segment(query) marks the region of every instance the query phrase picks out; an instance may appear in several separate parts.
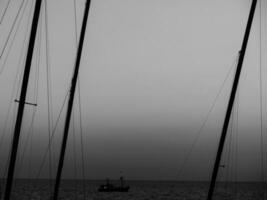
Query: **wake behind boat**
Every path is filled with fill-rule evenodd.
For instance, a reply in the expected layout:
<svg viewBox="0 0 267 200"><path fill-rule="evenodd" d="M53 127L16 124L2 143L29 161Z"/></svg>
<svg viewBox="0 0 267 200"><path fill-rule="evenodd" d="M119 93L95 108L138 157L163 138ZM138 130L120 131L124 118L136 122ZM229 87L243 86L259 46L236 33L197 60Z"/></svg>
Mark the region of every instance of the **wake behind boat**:
<svg viewBox="0 0 267 200"><path fill-rule="evenodd" d="M120 185L118 186L114 185L110 183L109 179L106 179L106 184L100 185L98 189L99 192L129 192L127 191L131 188L129 186L125 186L124 184L124 180L123 177L120 177Z"/></svg>

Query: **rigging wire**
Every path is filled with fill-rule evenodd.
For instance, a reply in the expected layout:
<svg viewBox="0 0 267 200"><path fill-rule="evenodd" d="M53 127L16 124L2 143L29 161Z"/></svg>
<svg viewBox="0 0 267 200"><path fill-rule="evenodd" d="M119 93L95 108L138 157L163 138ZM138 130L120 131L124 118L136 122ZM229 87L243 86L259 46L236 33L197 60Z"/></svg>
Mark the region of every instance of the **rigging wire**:
<svg viewBox="0 0 267 200"><path fill-rule="evenodd" d="M57 127L58 124L64 108L64 106L66 102L67 98L69 94L69 88L65 96L61 107L60 110L59 114L55 123L55 127L54 125L50 140L51 142L51 144L54 138ZM49 143L48 146L46 148L42 161L36 176L35 175L35 179L37 179L41 176L40 175L45 163L46 157L48 153L50 146L49 148Z"/></svg>
<svg viewBox="0 0 267 200"><path fill-rule="evenodd" d="M228 177L229 185L233 186L233 181L234 181L236 176L235 171L236 173L235 168L237 157L236 153L235 155L236 150L235 145L237 140L236 139L236 134L238 123L237 124L238 108L238 102L236 98L235 100L232 117L233 124L232 125L232 131L230 141L231 145L229 147L229 163L228 161L229 167L229 172ZM235 189L231 187L229 187L229 191L230 193L231 189ZM238 88L237 91L238 93Z"/></svg>
<svg viewBox="0 0 267 200"><path fill-rule="evenodd" d="M228 141L229 143L228 150L226 158L227 160L225 164L223 165L225 165L227 170L226 171L226 189L230 188L229 187L229 184L231 176L231 167L233 167L229 164L231 164L231 154L232 144L234 129L234 121L235 113L235 109L232 110L231 118L231 122L230 126L228 130L228 132L231 132L229 133L228 134Z"/></svg>
<svg viewBox="0 0 267 200"><path fill-rule="evenodd" d="M211 113L214 108L219 97L225 84L229 77L232 70L236 64L237 60L239 56L239 53L235 58L228 71L220 87L218 92L215 97L211 106L202 124L196 133L196 136L187 153L183 160L182 164L178 171L178 177L180 178L183 171L188 161L199 138L201 133L205 126L208 120Z"/></svg>
<svg viewBox="0 0 267 200"><path fill-rule="evenodd" d="M81 98L80 80L80 76L78 74L78 98L79 114L79 118L80 136L80 143L81 151L82 169L82 178L83 176L82 184L84 196L83 195L84 200L86 199L86 195L85 180L85 166L84 151L83 134L82 115ZM76 0L74 0L74 14L75 28L75 32L76 46L78 46L78 42L77 19L77 12L76 7L77 9Z"/></svg>
<svg viewBox="0 0 267 200"><path fill-rule="evenodd" d="M237 199L238 190L237 190L238 174L238 150L239 144L238 146L239 139L238 141L239 137L239 101L240 93L238 88L237 92L236 101L236 142L235 146L236 146L235 152L236 156L235 163L235 195Z"/></svg>
<svg viewBox="0 0 267 200"><path fill-rule="evenodd" d="M25 51L25 49L29 47L27 46L28 42L31 28L30 24L31 20L31 15L33 15L33 11L34 1L32 1L32 6L31 4L30 12L27 24L28 30L26 30L26 32L23 45L24 45L21 52L19 65L23 66L22 65L26 62L26 56L25 52L28 50ZM17 86L22 85L23 73L24 73L24 69L22 66L20 73L18 77L18 81ZM13 112L13 124L15 124L16 118L17 109L18 108L14 107ZM17 89L16 93L14 97L16 97L13 99L19 99L20 95L20 92L21 88L19 87L17 87ZM8 166L8 162L6 165L6 172L7 174ZM24 127L24 124L23 123L21 129L22 131ZM10 141L10 146L12 146L12 141ZM11 153L11 150L10 151Z"/></svg>
<svg viewBox="0 0 267 200"><path fill-rule="evenodd" d="M15 92L17 84L16 84L19 78L19 73L20 75L19 70L20 69L18 66L17 71L17 73L16 78L15 78L13 83L11 95L7 112L5 121L3 129L1 138L0 143L0 147L1 149L3 144L4 138L7 132L7 128L9 116L12 108L12 105L14 105L14 101L12 100L14 100ZM4 174L7 174L8 165L8 161L7 159L6 164L4 168ZM16 114L14 114L15 112L15 108L14 111L13 116ZM14 122L14 116L13 118L13 124ZM9 155L8 158L9 160Z"/></svg>
<svg viewBox="0 0 267 200"><path fill-rule="evenodd" d="M83 133L82 116L81 98L80 85L80 80L78 76L78 94L79 114L79 118L80 134L80 142L81 152L82 168L82 175L83 179L82 184L84 196L84 200L86 199L86 193L85 176L85 165L84 150L83 135L84 131Z"/></svg>
<svg viewBox="0 0 267 200"><path fill-rule="evenodd" d="M25 52L26 44L28 38L27 36L27 32L30 31L26 29L23 43L21 53L20 51L19 61L17 66L16 75L14 79L10 97L9 104L7 111L3 129L2 128L2 133L0 141L0 149L1 149L3 144L4 138L6 134L7 130L8 121L10 114L12 106L13 104L14 106L14 100L16 97L15 92L16 94L16 89L23 70L21 66L24 61L25 63L26 55L23 53ZM6 174L8 165L8 160L7 160L4 172L4 174ZM30 20L30 15L29 15L27 27L28 27ZM13 116L13 121L14 123L15 118ZM15 111L16 109L13 110L15 116ZM33 4L32 5L33 7Z"/></svg>
<svg viewBox="0 0 267 200"><path fill-rule="evenodd" d="M24 50L22 50L27 48L26 46L27 38L29 41L29 38L26 30L26 34L24 40L24 47L23 47L20 55L19 64L21 67L26 61L26 55ZM24 68L22 67L19 74L18 79L18 81L17 86L21 85L22 83ZM12 124L15 124L16 118L17 106L15 106L13 110L13 117ZM17 87L16 95L15 93L14 99L19 99L20 93L20 87ZM29 27L30 21L30 16L29 14L28 23L28 34L30 31L30 25ZM9 163L7 161L6 165L6 169L5 173L7 174L8 166ZM24 124L23 123L21 129L22 131L24 127ZM12 142L10 139L10 147L12 146ZM9 152L9 156L10 158L11 149ZM32 11L33 6L33 2L31 8Z"/></svg>
<svg viewBox="0 0 267 200"><path fill-rule="evenodd" d="M25 5L23 9L22 14L20 18L17 26L15 32L11 41L11 43L8 48L6 56L0 69L0 75L2 74L6 66L7 61L10 54L10 52L12 48L16 37L19 29L21 25L21 22L25 13L25 11L29 1L28 0L25 4Z"/></svg>
<svg viewBox="0 0 267 200"><path fill-rule="evenodd" d="M239 93L239 87L237 90L237 94L236 96L234 108L233 121L233 125L232 142L231 153L231 157L229 161L231 164L231 169L229 175L229 180L232 184L233 182L237 176L237 170L236 172L237 167L237 163L238 155L236 152L237 152L237 145L236 145L238 141L237 139L238 123L238 119L239 101L238 97Z"/></svg>
<svg viewBox="0 0 267 200"><path fill-rule="evenodd" d="M42 27L40 26L38 30L37 36L36 49L36 65L35 78L34 82L33 101L36 105L38 105L39 89L39 78L41 54L41 50L42 32ZM34 106L32 110L32 116L30 125L27 132L28 133L26 139L24 146L24 149L20 157L20 163L18 162L19 163L18 166L22 166L17 169L22 169L22 167L29 141L31 139L33 132L33 127L35 119L37 108L37 106ZM40 24L42 23L43 19L42 15L41 14L40 20Z"/></svg>
<svg viewBox="0 0 267 200"><path fill-rule="evenodd" d="M0 148L1 150L4 145L3 143L7 132L7 127L10 114L12 106L13 104L14 106L14 102L13 100L15 92L16 86L17 85L16 83L19 77L19 70L20 68L18 66L16 76L13 82L12 90L11 94L7 111L6 115L3 130L2 128L2 133L0 141ZM1 173L0 173L1 175L3 170L3 175L0 177L4 178L7 173L9 157L10 157L10 153L9 151L6 162L2 162L6 164L4 164L3 168L1 168ZM3 184L2 186L4 186Z"/></svg>
<svg viewBox="0 0 267 200"><path fill-rule="evenodd" d="M4 18L9 7L9 5L11 1L12 0L8 0L7 4L6 5L3 13L0 20L0 26L2 23Z"/></svg>
<svg viewBox="0 0 267 200"><path fill-rule="evenodd" d="M33 137L34 136L31 136L30 140L31 138L29 149L30 154L29 155L28 170L28 176L30 181L32 177L32 164L33 150ZM32 135L33 135L34 125L32 126L33 127L32 130ZM28 185L30 185L29 183ZM34 124L34 121L33 123Z"/></svg>
<svg viewBox="0 0 267 200"><path fill-rule="evenodd" d="M36 107L34 107L32 112L31 122L27 132L29 134L27 134L25 143L24 146L23 144L24 148L21 154L20 158L20 162L18 162L18 169L22 169L23 164L25 155L27 150L27 148L29 148L28 144L32 137L33 133L33 128L35 120L36 112L37 111Z"/></svg>
<svg viewBox="0 0 267 200"><path fill-rule="evenodd" d="M74 4L74 14L75 28L75 34L76 46L78 46L78 38L77 23L77 10L76 6L77 8L76 1L77 0L73 0Z"/></svg>
<svg viewBox="0 0 267 200"><path fill-rule="evenodd" d="M44 5L45 13L45 37L46 47L45 45L46 51L46 71L47 79L46 77L47 91L47 100L48 108L47 106L48 118L48 132L49 152L49 168L50 190L50 194L52 194L52 178L53 174L52 161L52 152L53 146L51 143L51 134L53 126L53 114L52 116L53 110L52 102L51 87L51 65L50 61L49 42L49 35L48 19L47 0L45 0L45 7Z"/></svg>
<svg viewBox="0 0 267 200"><path fill-rule="evenodd" d="M74 174L75 190L75 199L77 199L77 160L76 147L76 143L75 132L76 134L75 127L75 111L73 106L72 118L73 138L73 154L74 160L73 164L74 170Z"/></svg>
<svg viewBox="0 0 267 200"><path fill-rule="evenodd" d="M261 141L260 145L261 157L261 173L262 197L264 200L264 180L265 182L264 173L264 152L263 145L264 147L263 141L264 137L263 136L263 103L262 84L262 1L260 0L259 3L259 41L260 41L259 48L260 53L259 54L259 63L260 61L259 69L260 75L259 73L259 78L260 96L260 135Z"/></svg>
<svg viewBox="0 0 267 200"><path fill-rule="evenodd" d="M18 18L21 12L21 10L24 4L25 0L21 0L23 1L21 3L18 11L13 22L10 30L8 34L8 36L4 44L4 46L2 50L1 49L0 59L1 59L4 53L8 43L11 35L12 33Z"/></svg>
<svg viewBox="0 0 267 200"><path fill-rule="evenodd" d="M233 120L232 141L233 139L232 144L231 151L232 154L230 159L229 160L229 161L232 165L231 170L229 174L229 181L233 182L235 180L236 174L234 174L238 171L234 170L238 168L236 168L237 162L237 155L238 157L237 150L237 143L238 125L238 119L239 101L239 88L238 86L236 93L237 94L235 99L233 111L234 112L232 118L233 116Z"/></svg>
<svg viewBox="0 0 267 200"><path fill-rule="evenodd" d="M17 67L15 79L14 78L9 104L7 112L4 126L1 138L0 145L0 149L2 146L2 144L5 136L7 132L7 128L9 116L11 111L12 105L14 105L13 107L13 119L11 123L12 124L16 123L15 122L15 115L17 110L16 107L17 107L16 104L14 104L14 99L16 99L16 86L18 91L19 90L18 87L19 84L17 83L22 82L18 79L21 79L23 68L19 66L21 66L24 61L25 63L26 57L27 56L23 53L26 51L24 51L26 44L27 37L26 35L25 33L25 35L22 47L22 51L20 52L19 61ZM9 160L10 158L10 154L11 152L9 150L7 157L6 162L2 162L5 163L3 169L3 178L6 178L4 177L7 173ZM11 139L9 142L9 146L11 147L12 143ZM25 10L26 5L27 7L28 0L24 8L24 12ZM26 34L27 33L27 28L25 32ZM28 20L28 25L29 23L29 18ZM24 15L20 16L23 17L23 16ZM11 127L10 130L11 132Z"/></svg>

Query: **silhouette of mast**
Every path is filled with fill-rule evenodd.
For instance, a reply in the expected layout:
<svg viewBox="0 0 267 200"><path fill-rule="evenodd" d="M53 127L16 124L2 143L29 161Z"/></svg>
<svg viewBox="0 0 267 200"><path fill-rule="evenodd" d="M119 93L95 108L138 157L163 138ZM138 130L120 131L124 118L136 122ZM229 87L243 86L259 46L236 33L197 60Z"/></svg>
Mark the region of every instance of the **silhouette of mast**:
<svg viewBox="0 0 267 200"><path fill-rule="evenodd" d="M231 116L232 109L234 102L238 85L240 75L246 50L247 45L253 20L257 2L257 0L253 0L252 2L251 9L249 15L244 37L242 45L240 52L239 59L233 84L231 94L229 100L227 109L223 126L220 140L217 152L217 154L215 162L211 180L208 195L207 200L212 200L212 198L214 191L216 181L219 167L226 137L230 118Z"/></svg>
<svg viewBox="0 0 267 200"><path fill-rule="evenodd" d="M25 99L26 99L28 84L31 66L32 58L34 50L36 34L38 26L38 23L40 12L42 0L36 0L34 13L32 23L30 36L28 50L25 65L24 73L22 83L21 92L19 101L19 105L17 115L14 133L13 137L12 146L9 164L8 173L5 191L4 196L4 200L9 200L12 188L14 173L16 161L18 147L19 143L20 133L23 115L24 111L24 107L26 103Z"/></svg>
<svg viewBox="0 0 267 200"><path fill-rule="evenodd" d="M60 155L57 172L55 185L54 189L53 200L57 200L58 196L59 189L64 161L64 159L66 147L68 135L69 127L71 116L74 98L76 86L78 75L80 64L80 62L82 51L85 33L86 31L87 22L91 0L87 0L85 6L83 19L78 48L77 52L76 59L75 67L71 83L70 94L68 104L67 113L65 121L65 125L64 130L62 143Z"/></svg>

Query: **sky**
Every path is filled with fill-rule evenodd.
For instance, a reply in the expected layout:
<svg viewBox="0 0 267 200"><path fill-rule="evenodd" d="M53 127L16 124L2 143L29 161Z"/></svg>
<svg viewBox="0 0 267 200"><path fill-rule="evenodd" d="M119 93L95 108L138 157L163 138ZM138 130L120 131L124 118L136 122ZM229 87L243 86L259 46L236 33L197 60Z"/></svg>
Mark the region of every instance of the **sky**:
<svg viewBox="0 0 267 200"><path fill-rule="evenodd" d="M127 179L140 180L209 180L216 152L235 69L235 63L241 45L251 3L251 0L134 0L92 0L89 15L79 75L85 168L85 178L91 179L118 178L122 173ZM231 120L226 146L222 162L228 167L220 172L220 180L227 180L226 175L229 171L236 174L228 179L236 178L242 181L260 181L261 158L260 105L260 13L258 4L253 24L242 71L233 120ZM45 8L43 3L39 27L38 39L33 61L27 98L29 102L37 102L38 107L26 106L21 137L16 178L36 178L48 141L48 113L46 52ZM55 126L63 101L69 87L75 61L76 45L74 0L47 0L48 53L50 70L51 126ZM20 80L27 48L27 40L29 33L29 22L33 13L32 1L25 0L25 13L21 19L16 36L12 31L11 38L15 37L13 46L10 39L7 46L11 53L5 51L0 60L0 112L0 125L2 137L0 146L2 158L7 159L13 130L17 104L13 100L19 97ZM78 92L74 104L74 122L71 124L63 174L63 178L81 178L81 136L79 131ZM267 4L263 0L261 14L262 54L263 122L266 120L266 65L266 14ZM11 1L0 29L0 49L3 48L22 0ZM62 137L66 105L65 105L52 142L52 179L54 176ZM77 24L79 33L83 14L84 0L76 0ZM225 79L225 82L205 125L197 138L198 133ZM48 156L39 177L44 178L49 177ZM29 131L34 109L36 110L32 132ZM0 15L3 11L6 0L0 2ZM1 167L1 177L4 173L5 162ZM35 92L38 79L38 98ZM267 126L263 123L263 135ZM266 144L266 136L263 136L263 144ZM193 151L187 156L193 143ZM37 55L40 50L39 62ZM263 153L267 153L266 146Z"/></svg>

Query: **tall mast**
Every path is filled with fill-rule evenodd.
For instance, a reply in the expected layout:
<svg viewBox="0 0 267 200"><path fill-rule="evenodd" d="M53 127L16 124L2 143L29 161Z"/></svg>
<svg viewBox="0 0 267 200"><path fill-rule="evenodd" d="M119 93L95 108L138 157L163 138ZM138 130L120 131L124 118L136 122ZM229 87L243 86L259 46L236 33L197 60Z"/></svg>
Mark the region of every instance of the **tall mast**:
<svg viewBox="0 0 267 200"><path fill-rule="evenodd" d="M217 154L215 162L211 180L208 195L207 200L212 200L212 198L214 191L216 181L219 167L226 137L230 118L231 116L232 108L234 103L240 75L246 50L247 45L253 20L257 2L257 0L252 0L251 10L250 11L243 41L242 46L240 52L239 59L233 84L231 94L229 100L227 109L223 126L220 140L217 152Z"/></svg>
<svg viewBox="0 0 267 200"><path fill-rule="evenodd" d="M11 152L7 179L4 197L4 200L9 200L12 188L14 173L16 161L18 147L19 143L20 133L22 121L24 110L24 106L26 102L26 98L28 85L29 78L31 66L35 43L36 33L37 31L40 12L42 0L36 0L34 13L32 23L30 36L28 50L25 65L24 73L22 83L21 92L19 101L19 105L17 115L13 139Z"/></svg>
<svg viewBox="0 0 267 200"><path fill-rule="evenodd" d="M74 98L76 86L78 75L80 65L80 61L82 52L83 45L86 29L90 5L91 0L87 0L85 6L84 14L81 31L80 36L77 53L75 67L71 83L70 94L68 104L67 113L65 121L65 125L64 130L62 143L60 155L57 172L55 186L54 191L53 200L57 200L58 196L59 189L64 161L64 159L66 147L68 135L69 127L71 116Z"/></svg>

